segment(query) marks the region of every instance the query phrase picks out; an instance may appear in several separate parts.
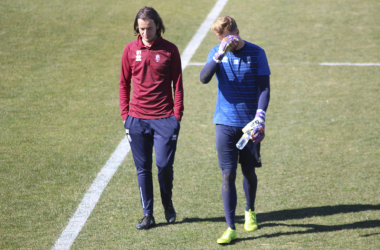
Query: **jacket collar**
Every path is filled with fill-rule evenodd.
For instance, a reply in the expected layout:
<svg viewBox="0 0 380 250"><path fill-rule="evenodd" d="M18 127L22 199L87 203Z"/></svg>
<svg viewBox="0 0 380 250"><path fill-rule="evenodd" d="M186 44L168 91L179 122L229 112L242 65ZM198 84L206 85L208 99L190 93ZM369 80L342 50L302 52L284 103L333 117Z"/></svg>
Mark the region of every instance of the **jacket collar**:
<svg viewBox="0 0 380 250"><path fill-rule="evenodd" d="M146 48L145 44L142 42L142 38L141 35L138 35L138 39L137 37L138 42L138 46L141 48ZM150 49L152 48L161 42L163 38L160 35L154 42L153 40L152 46L151 44Z"/></svg>

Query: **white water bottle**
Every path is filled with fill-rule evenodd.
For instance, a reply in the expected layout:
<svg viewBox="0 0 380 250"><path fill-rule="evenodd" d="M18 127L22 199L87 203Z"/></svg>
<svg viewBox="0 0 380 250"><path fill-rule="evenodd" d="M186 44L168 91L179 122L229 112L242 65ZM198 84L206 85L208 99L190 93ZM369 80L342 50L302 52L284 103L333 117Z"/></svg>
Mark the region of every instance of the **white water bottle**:
<svg viewBox="0 0 380 250"><path fill-rule="evenodd" d="M247 132L243 134L239 141L237 142L236 147L240 150L242 150L246 145L250 139L252 135L252 131L250 130L247 131Z"/></svg>

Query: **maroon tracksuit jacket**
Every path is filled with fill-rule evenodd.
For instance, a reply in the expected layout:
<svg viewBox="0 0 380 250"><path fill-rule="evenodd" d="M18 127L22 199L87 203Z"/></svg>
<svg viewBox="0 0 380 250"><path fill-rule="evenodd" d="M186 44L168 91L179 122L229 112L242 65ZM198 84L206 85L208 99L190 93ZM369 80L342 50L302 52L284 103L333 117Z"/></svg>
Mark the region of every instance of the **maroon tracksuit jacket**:
<svg viewBox="0 0 380 250"><path fill-rule="evenodd" d="M151 47L146 47L139 36L137 39L127 44L124 50L121 62L121 71L119 87L119 99L122 119L125 120L128 115L142 119L152 119L165 118L174 115L180 121L182 117L184 108L183 102L184 92L183 94L182 72L180 56L178 49L174 44L160 37L154 41ZM130 100L131 82L132 79L133 86L132 98Z"/></svg>

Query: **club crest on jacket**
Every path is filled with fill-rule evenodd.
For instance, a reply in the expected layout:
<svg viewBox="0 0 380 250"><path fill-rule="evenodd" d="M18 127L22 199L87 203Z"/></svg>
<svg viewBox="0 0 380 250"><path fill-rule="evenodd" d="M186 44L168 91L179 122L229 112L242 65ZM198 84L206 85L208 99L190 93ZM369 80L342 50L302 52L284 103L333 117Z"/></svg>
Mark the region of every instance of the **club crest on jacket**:
<svg viewBox="0 0 380 250"><path fill-rule="evenodd" d="M136 61L141 61L141 50L137 50L136 53Z"/></svg>

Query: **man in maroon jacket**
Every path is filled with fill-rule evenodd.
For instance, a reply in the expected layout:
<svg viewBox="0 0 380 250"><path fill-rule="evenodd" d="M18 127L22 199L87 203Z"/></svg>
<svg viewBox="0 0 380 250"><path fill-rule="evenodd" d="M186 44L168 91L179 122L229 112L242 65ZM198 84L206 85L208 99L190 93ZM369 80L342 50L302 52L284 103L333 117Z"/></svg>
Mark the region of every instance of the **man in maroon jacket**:
<svg viewBox="0 0 380 250"><path fill-rule="evenodd" d="M161 195L161 200L165 210L165 218L170 223L175 223L176 213L172 203L173 173L173 166L181 120L184 108L183 101L183 90L181 61L179 52L176 46L161 37L161 32L164 33L165 29L163 22L158 13L152 7L144 7L137 13L134 24L134 31L137 39L127 44L122 57L119 90L119 97L121 114L130 144L137 172L139 190L144 217L136 227L138 229L148 229L156 224L153 215L152 153L153 145L155 149L156 163L158 170L158 177ZM132 97L130 100L131 84L131 78L133 85Z"/></svg>

